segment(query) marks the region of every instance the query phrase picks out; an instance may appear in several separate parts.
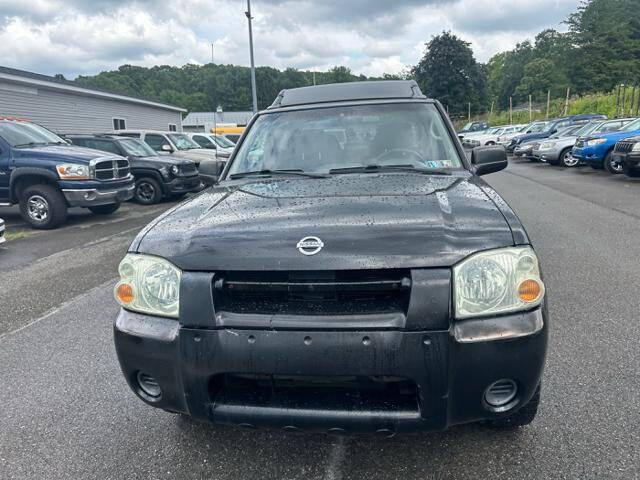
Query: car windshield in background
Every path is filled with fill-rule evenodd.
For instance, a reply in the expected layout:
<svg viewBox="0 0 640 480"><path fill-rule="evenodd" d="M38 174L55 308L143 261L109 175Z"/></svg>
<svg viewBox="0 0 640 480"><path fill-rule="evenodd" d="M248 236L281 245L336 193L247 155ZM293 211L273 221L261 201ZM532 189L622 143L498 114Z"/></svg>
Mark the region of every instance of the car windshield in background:
<svg viewBox="0 0 640 480"><path fill-rule="evenodd" d="M267 170L293 170L316 173L327 173L331 170L352 167L399 165L424 169L460 168L462 164L446 127L434 105L422 103L418 104L388 104L348 106L264 114L258 118L244 140L230 169L229 174Z"/></svg>
<svg viewBox="0 0 640 480"><path fill-rule="evenodd" d="M120 139L120 144L127 154L133 156L141 157L152 156L157 156L157 153L150 147L145 143L139 140L135 139Z"/></svg>
<svg viewBox="0 0 640 480"><path fill-rule="evenodd" d="M532 133L536 133L540 132L544 129L547 124L548 123L535 123L528 128L527 127L525 131L528 131Z"/></svg>
<svg viewBox="0 0 640 480"><path fill-rule="evenodd" d="M52 132L38 125L8 121L6 122L0 122L0 136L13 147L26 147L39 145L58 144L67 144L64 140L56 135Z"/></svg>
<svg viewBox="0 0 640 480"><path fill-rule="evenodd" d="M177 148L179 150L198 149L202 147L199 145L185 134L166 134L171 140Z"/></svg>
<svg viewBox="0 0 640 480"><path fill-rule="evenodd" d="M604 122L592 122L584 125L576 132L576 136L580 136L587 135L602 127L604 124Z"/></svg>
<svg viewBox="0 0 640 480"><path fill-rule="evenodd" d="M639 130L640 128L640 118L637 119L631 122L619 130L624 131L630 131Z"/></svg>
<svg viewBox="0 0 640 480"><path fill-rule="evenodd" d="M215 142L219 147L226 148L234 148L235 144L224 137L223 136L215 135L211 135Z"/></svg>

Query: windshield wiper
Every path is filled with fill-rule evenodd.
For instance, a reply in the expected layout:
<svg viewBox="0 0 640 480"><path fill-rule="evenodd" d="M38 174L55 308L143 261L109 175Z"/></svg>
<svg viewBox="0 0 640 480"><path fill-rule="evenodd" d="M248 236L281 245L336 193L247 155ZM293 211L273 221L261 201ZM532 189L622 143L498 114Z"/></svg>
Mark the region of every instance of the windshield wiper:
<svg viewBox="0 0 640 480"><path fill-rule="evenodd" d="M368 173L375 173L389 171L404 172L435 175L451 175L450 171L446 169L431 169L419 168L409 165L379 165L371 164L373 165L361 166L356 166L340 168L336 168L329 170L330 174Z"/></svg>
<svg viewBox="0 0 640 480"><path fill-rule="evenodd" d="M309 173L302 170L290 169L280 169L276 170L264 169L258 171L240 172L229 175L229 179L235 179L242 178L250 176L264 176L287 175L297 175L312 178L326 178L326 175L320 174Z"/></svg>
<svg viewBox="0 0 640 480"><path fill-rule="evenodd" d="M44 146L48 144L47 142L29 142L27 143L14 145L13 147L16 148L27 147L40 146Z"/></svg>

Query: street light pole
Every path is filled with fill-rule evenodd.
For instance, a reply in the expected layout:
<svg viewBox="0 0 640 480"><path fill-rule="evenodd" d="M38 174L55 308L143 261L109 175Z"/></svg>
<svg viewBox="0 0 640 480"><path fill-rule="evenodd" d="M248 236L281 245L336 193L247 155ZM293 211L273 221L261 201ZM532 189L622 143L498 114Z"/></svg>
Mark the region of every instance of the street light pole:
<svg viewBox="0 0 640 480"><path fill-rule="evenodd" d="M258 109L257 104L256 84L255 73L254 56L253 49L252 26L252 22L250 0L247 0L247 10L245 14L248 20L249 36L250 51L251 73L252 98L253 104L253 112L256 113Z"/></svg>

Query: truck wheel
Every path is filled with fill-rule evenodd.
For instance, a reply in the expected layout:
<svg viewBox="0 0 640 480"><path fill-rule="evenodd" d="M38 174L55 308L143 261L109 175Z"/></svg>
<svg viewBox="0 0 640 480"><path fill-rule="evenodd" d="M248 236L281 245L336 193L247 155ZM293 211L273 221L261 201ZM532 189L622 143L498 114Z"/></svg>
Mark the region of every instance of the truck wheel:
<svg viewBox="0 0 640 480"><path fill-rule="evenodd" d="M42 184L27 187L22 193L19 204L22 218L34 228L39 229L52 229L56 228L66 221L67 215L67 206L64 198L61 192L56 188L50 185Z"/></svg>
<svg viewBox="0 0 640 480"><path fill-rule="evenodd" d="M527 404L520 408L517 412L510 416L498 419L492 420L489 422L491 426L497 429L504 429L506 430L513 429L530 424L534 419L537 413L540 400L540 392L541 388L539 384L533 396Z"/></svg>
<svg viewBox="0 0 640 480"><path fill-rule="evenodd" d="M605 158L604 162L604 166L607 171L612 174L619 174L623 172L622 166L620 163L613 160L612 152L610 151Z"/></svg>
<svg viewBox="0 0 640 480"><path fill-rule="evenodd" d="M120 203L116 203L114 204L110 204L97 206L87 207L91 212L97 215L108 215L113 213L117 211L120 207Z"/></svg>
<svg viewBox="0 0 640 480"><path fill-rule="evenodd" d="M136 202L145 205L150 205L158 203L162 198L162 192L160 184L155 179L148 177L144 177L136 180L134 198Z"/></svg>
<svg viewBox="0 0 640 480"><path fill-rule="evenodd" d="M567 148L560 153L559 162L562 167L571 168L576 167L579 163L579 159L572 156L571 152L571 148Z"/></svg>

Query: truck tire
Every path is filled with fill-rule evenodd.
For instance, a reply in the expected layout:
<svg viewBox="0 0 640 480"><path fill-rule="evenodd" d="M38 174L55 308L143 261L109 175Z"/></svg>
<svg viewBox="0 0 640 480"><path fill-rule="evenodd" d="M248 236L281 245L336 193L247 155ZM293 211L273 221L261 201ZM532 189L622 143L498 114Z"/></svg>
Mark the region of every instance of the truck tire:
<svg viewBox="0 0 640 480"><path fill-rule="evenodd" d="M617 162L614 162L611 150L606 156L604 162L604 166L607 171L612 174L619 174L623 172L622 167L622 165Z"/></svg>
<svg viewBox="0 0 640 480"><path fill-rule="evenodd" d="M56 228L65 222L67 218L67 207L65 199L60 190L53 186L45 184L40 184L27 187L22 193L19 201L20 211L23 218L30 226L36 229L52 229Z"/></svg>
<svg viewBox="0 0 640 480"><path fill-rule="evenodd" d="M158 203L162 198L163 195L161 185L154 179L150 177L143 177L136 180L135 185L134 199L137 203L145 205L150 205Z"/></svg>
<svg viewBox="0 0 640 480"><path fill-rule="evenodd" d="M113 213L117 211L120 207L120 203L114 203L116 204L111 204L88 207L91 212L97 215L108 215Z"/></svg>
<svg viewBox="0 0 640 480"><path fill-rule="evenodd" d="M508 430L515 429L532 423L537 413L540 400L540 394L541 388L539 384L533 396L526 405L522 406L517 412L510 416L498 419L492 420L489 422L492 427L497 429Z"/></svg>

